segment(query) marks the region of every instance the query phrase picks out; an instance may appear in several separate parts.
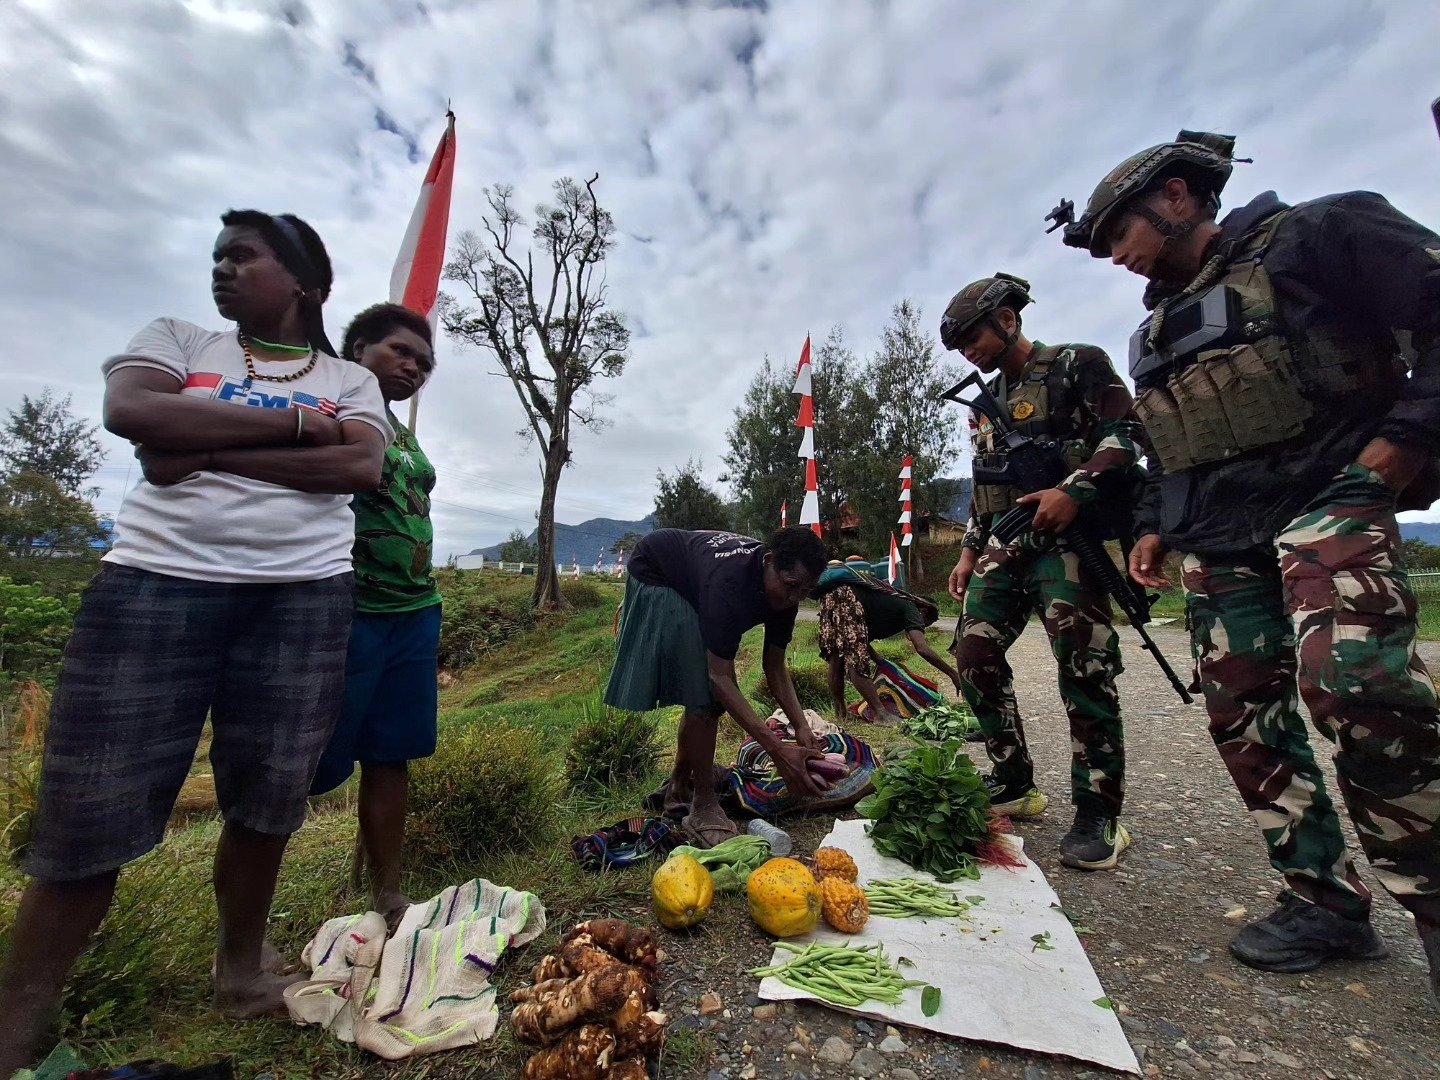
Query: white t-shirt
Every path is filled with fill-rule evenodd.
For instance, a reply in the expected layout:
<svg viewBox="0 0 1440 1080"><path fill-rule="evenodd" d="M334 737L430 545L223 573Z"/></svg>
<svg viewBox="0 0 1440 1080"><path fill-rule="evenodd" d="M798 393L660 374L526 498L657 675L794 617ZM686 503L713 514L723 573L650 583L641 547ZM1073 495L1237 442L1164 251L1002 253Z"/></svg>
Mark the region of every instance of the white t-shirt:
<svg viewBox="0 0 1440 1080"><path fill-rule="evenodd" d="M320 580L350 571L355 528L350 495L308 493L223 472L203 471L174 485L158 487L143 481L126 495L116 522L116 542L105 558L117 564L176 577L215 582L266 583ZM367 368L320 353L315 367L302 378L284 384L259 380L249 386L243 353L235 331L210 331L168 316L154 321L137 333L124 352L103 362L105 376L124 367L143 366L170 372L182 383L182 392L244 407L313 409L337 420L364 420L383 434L387 443L393 438L378 383ZM257 372L284 374L304 365L270 362L256 357Z"/></svg>

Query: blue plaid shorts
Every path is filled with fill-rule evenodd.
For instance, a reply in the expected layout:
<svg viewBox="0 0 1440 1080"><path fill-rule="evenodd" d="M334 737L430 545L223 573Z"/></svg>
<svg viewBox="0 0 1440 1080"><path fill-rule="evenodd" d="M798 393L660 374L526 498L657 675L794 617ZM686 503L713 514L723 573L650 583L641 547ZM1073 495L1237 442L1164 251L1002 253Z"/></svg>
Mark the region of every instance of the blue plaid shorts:
<svg viewBox="0 0 1440 1080"><path fill-rule="evenodd" d="M39 801L25 868L33 877L49 881L79 880L115 869L158 846L209 716L213 736L210 753L217 797L226 822L271 835L288 835L303 823L311 775L340 715L346 652L354 602L352 574L299 583L233 584L184 579L106 563L84 595L64 656L46 735Z"/></svg>

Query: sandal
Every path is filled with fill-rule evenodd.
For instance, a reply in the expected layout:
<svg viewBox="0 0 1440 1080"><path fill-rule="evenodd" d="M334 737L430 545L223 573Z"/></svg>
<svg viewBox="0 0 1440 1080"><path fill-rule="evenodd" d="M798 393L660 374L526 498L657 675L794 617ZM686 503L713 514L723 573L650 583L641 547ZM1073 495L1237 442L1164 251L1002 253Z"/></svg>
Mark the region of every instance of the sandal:
<svg viewBox="0 0 1440 1080"><path fill-rule="evenodd" d="M722 822L695 822L693 814L687 814L681 822L682 829L695 847L708 850L740 834L735 824L727 819Z"/></svg>

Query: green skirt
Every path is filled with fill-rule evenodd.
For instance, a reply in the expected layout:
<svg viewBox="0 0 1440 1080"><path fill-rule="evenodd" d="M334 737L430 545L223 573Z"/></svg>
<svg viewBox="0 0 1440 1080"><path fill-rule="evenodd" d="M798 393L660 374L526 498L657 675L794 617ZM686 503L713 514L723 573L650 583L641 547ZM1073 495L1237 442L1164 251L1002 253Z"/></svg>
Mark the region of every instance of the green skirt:
<svg viewBox="0 0 1440 1080"><path fill-rule="evenodd" d="M630 576L626 588L614 665L604 697L606 704L625 711L644 712L660 707L679 705L694 711L710 711L716 708L709 677L707 655L696 610L675 590L662 586L645 585Z"/></svg>

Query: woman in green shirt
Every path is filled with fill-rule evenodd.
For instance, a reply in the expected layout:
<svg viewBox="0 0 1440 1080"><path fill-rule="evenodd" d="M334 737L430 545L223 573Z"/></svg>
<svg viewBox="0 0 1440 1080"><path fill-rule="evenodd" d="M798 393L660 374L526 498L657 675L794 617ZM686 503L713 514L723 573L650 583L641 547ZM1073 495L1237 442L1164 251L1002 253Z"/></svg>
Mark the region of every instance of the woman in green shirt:
<svg viewBox="0 0 1440 1080"><path fill-rule="evenodd" d="M434 368L430 325L423 317L399 305L385 303L361 311L346 330L342 354L375 374L396 435L385 455L380 486L356 496L352 504L357 528L353 556L357 603L347 658L345 697L342 718L320 762L311 789L312 795L332 790L348 779L358 761L361 767L358 860L369 867L371 907L393 921L410 903L400 889L400 863L408 790L408 762L433 754L437 735L437 659L442 601L433 577L430 498L436 474L412 433L389 410L390 403L408 399L422 387Z"/></svg>

